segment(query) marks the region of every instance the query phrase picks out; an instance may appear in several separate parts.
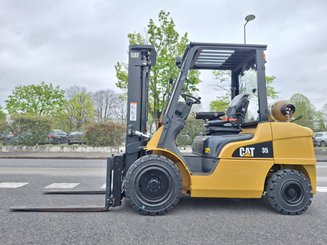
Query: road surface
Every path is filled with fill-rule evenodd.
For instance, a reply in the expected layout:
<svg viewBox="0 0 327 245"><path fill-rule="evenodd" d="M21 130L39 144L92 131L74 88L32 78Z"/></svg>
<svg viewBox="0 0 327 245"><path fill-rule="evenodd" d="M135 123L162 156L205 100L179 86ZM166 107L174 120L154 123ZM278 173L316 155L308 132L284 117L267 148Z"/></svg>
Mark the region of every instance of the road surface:
<svg viewBox="0 0 327 245"><path fill-rule="evenodd" d="M314 196L312 205L305 213L299 216L285 216L277 213L270 208L263 199L253 200L227 199L196 199L182 198L177 207L165 216L152 217L139 215L125 204L108 212L100 213L17 213L9 212L9 207L25 205L35 206L58 205L104 205L104 196L50 196L40 195L44 189L60 188L77 190L82 189L102 189L105 182L105 160L72 160L0 159L0 244L149 244L315 244L327 244L327 162L321 162L317 164L318 184L318 193Z"/></svg>

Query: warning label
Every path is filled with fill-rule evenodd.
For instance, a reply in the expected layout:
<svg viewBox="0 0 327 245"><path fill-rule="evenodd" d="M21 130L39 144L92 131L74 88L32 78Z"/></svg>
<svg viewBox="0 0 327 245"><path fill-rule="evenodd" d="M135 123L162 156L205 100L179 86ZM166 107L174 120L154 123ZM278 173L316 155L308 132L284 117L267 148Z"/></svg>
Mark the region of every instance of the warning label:
<svg viewBox="0 0 327 245"><path fill-rule="evenodd" d="M137 119L137 102L131 102L130 105L130 121L136 121Z"/></svg>

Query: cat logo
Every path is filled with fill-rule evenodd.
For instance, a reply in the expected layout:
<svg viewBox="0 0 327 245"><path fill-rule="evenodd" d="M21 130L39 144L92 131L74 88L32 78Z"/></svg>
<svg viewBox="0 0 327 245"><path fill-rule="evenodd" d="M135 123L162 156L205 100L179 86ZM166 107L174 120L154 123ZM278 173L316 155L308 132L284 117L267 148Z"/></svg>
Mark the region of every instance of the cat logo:
<svg viewBox="0 0 327 245"><path fill-rule="evenodd" d="M210 153L210 148L208 147L205 148L205 153L208 154Z"/></svg>
<svg viewBox="0 0 327 245"><path fill-rule="evenodd" d="M271 141L267 141L269 142L264 142L256 144L243 146L234 150L232 157L252 158L273 158L273 146Z"/></svg>
<svg viewBox="0 0 327 245"><path fill-rule="evenodd" d="M243 147L239 148L239 153L240 157L254 157L254 152L255 148L253 147Z"/></svg>

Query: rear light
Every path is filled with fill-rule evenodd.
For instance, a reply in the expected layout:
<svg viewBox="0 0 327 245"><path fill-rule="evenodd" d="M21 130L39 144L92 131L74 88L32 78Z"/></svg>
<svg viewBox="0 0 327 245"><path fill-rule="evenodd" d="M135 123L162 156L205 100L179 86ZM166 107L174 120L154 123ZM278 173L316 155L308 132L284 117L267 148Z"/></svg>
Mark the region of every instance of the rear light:
<svg viewBox="0 0 327 245"><path fill-rule="evenodd" d="M48 138L55 138L55 135L54 134L50 134L49 133Z"/></svg>

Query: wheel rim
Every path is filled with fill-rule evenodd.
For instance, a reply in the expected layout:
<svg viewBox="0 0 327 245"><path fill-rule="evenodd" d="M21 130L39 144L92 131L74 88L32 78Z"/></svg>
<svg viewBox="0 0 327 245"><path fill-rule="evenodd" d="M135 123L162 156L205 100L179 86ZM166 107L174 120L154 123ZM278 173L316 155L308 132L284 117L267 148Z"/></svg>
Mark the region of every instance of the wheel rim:
<svg viewBox="0 0 327 245"><path fill-rule="evenodd" d="M172 183L172 179L170 173L165 169L155 166L144 168L138 172L135 180L136 192L137 197L144 203L150 206L155 206L159 205L163 203L168 199L169 199L172 194L171 189L172 191L172 185L169 183Z"/></svg>
<svg viewBox="0 0 327 245"><path fill-rule="evenodd" d="M282 190L283 198L287 204L291 205L295 205L300 204L304 197L304 191L303 187L300 182L293 180L292 180L287 182L283 185Z"/></svg>

